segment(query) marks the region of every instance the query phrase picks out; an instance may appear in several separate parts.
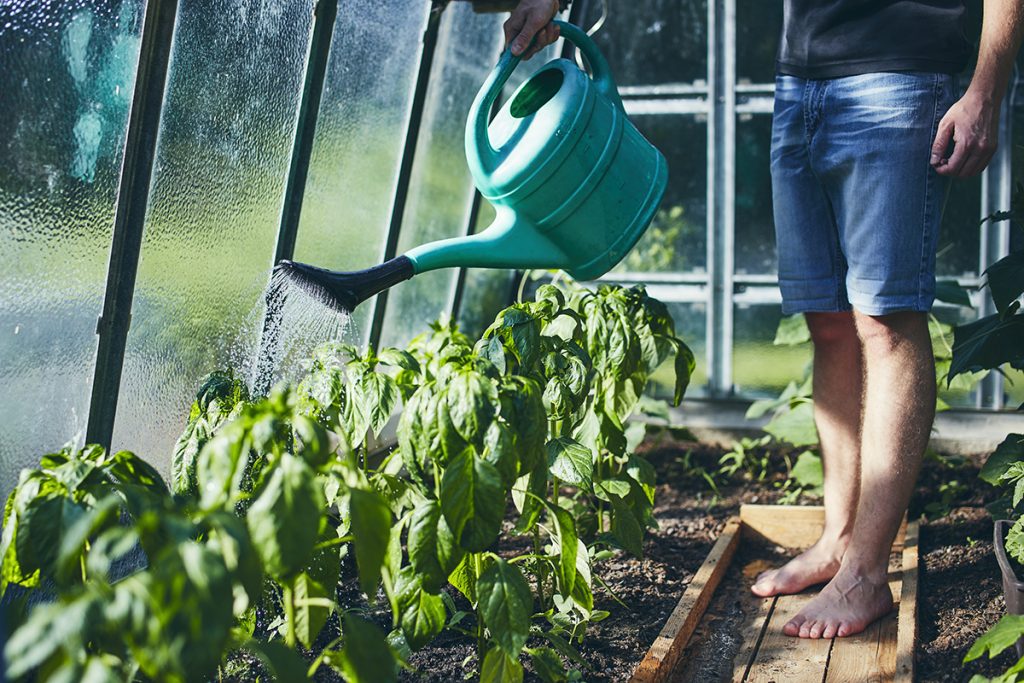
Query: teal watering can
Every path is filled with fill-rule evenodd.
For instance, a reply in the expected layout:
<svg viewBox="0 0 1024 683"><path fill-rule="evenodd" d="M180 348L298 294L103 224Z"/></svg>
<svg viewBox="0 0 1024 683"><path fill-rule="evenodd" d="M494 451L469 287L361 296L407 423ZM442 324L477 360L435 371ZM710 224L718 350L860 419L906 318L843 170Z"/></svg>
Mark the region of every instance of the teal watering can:
<svg viewBox="0 0 1024 683"><path fill-rule="evenodd" d="M372 295L423 272L450 267L474 267L520 269L562 269L578 280L592 280L611 270L635 244L651 222L667 186L667 165L663 156L629 122L606 61L592 40L576 26L558 21L563 36L579 47L592 68L592 78L567 59L553 59L522 84L489 124L491 108L520 60L506 50L474 101L468 119L465 142L467 161L478 190L497 209L495 223L476 235L427 243L372 269L342 274L284 260L277 267L299 284L339 308L350 310Z"/></svg>

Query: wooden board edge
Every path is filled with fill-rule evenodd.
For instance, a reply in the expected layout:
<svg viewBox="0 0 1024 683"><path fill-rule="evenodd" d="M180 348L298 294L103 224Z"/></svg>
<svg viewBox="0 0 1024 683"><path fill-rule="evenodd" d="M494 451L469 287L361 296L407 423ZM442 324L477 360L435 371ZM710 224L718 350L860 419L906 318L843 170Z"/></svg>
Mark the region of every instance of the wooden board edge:
<svg viewBox="0 0 1024 683"><path fill-rule="evenodd" d="M808 548L818 539L824 526L824 510L823 506L743 504L740 513L744 536L752 541L796 549Z"/></svg>
<svg viewBox="0 0 1024 683"><path fill-rule="evenodd" d="M733 517L726 525L711 551L696 573L643 660L639 663L630 679L630 683L662 683L669 678L706 609L713 594L725 573L738 547L741 536L741 523L738 517Z"/></svg>
<svg viewBox="0 0 1024 683"><path fill-rule="evenodd" d="M916 520L907 523L902 553L903 561L903 572L898 619L897 638L897 655L895 683L913 683L915 668L914 659L917 641L917 596L919 563L918 546L920 523Z"/></svg>

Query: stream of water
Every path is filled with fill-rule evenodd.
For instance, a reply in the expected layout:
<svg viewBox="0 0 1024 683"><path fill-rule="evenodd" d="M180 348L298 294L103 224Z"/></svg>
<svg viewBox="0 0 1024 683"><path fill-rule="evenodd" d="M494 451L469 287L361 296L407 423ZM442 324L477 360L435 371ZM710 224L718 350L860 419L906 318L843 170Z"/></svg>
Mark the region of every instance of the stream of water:
<svg viewBox="0 0 1024 683"><path fill-rule="evenodd" d="M305 370L305 365L315 349L327 342L338 341L361 345L362 339L348 311L335 309L326 296L319 296L298 285L285 272L274 272L262 298L255 304L247 317L240 339L232 350L232 363L245 377L250 389L260 389L258 385L269 376L271 385L284 380L297 381ZM267 317L268 302L280 302L270 306L277 309L276 314Z"/></svg>

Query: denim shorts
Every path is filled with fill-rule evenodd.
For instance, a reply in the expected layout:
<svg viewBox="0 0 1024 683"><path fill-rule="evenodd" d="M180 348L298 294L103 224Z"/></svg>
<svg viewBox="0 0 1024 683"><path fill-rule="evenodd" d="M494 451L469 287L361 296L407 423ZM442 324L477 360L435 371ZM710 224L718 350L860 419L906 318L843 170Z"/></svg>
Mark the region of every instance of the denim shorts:
<svg viewBox="0 0 1024 683"><path fill-rule="evenodd" d="M954 76L934 73L886 72L823 80L807 80L789 76L777 76L772 136L771 163L774 213L784 313L856 311L869 315L882 315L899 311L929 311L934 300L936 244L948 182L930 166L930 152L940 120L958 94Z"/></svg>

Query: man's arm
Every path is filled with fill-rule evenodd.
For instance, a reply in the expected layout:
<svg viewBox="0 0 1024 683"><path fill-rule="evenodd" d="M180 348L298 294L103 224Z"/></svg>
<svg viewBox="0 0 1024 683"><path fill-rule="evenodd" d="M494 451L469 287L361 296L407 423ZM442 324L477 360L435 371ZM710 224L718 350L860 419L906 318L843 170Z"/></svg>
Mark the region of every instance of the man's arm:
<svg viewBox="0 0 1024 683"><path fill-rule="evenodd" d="M559 37L559 28L552 21L559 9L559 0L521 0L504 25L506 44L510 46L513 54L528 59L545 47L555 42ZM535 39L533 46L530 42Z"/></svg>
<svg viewBox="0 0 1024 683"><path fill-rule="evenodd" d="M997 146L1000 109L1024 31L1024 4L1019 0L983 0L983 22L977 66L970 84L964 96L954 104L940 122L932 149L931 163L939 174L955 177L969 177L981 173L993 157ZM951 139L954 144L953 152L947 159L946 155Z"/></svg>

